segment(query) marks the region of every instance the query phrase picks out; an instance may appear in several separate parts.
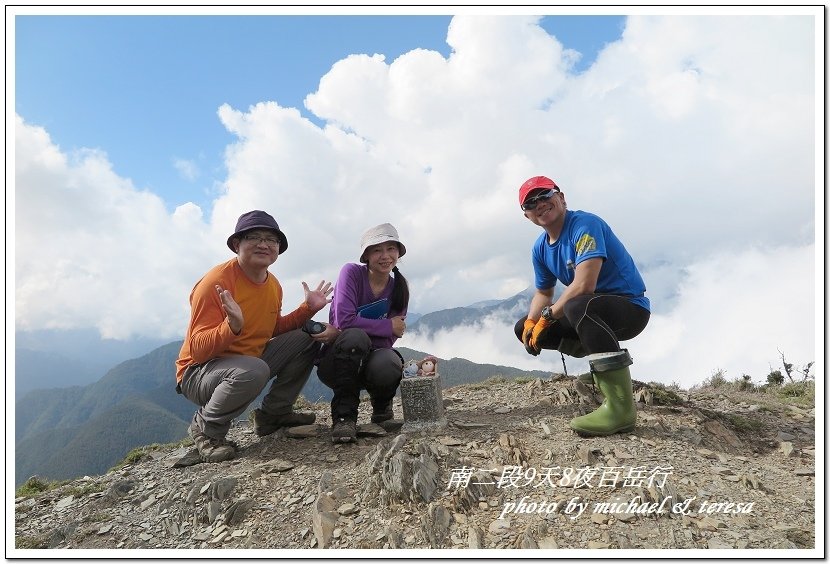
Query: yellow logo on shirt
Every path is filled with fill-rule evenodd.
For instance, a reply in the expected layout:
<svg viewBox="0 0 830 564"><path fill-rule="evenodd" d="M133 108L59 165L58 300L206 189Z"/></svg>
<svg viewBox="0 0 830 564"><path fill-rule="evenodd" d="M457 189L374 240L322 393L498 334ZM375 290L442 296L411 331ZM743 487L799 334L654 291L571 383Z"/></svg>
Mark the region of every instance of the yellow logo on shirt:
<svg viewBox="0 0 830 564"><path fill-rule="evenodd" d="M576 251L577 257L587 252L596 250L596 242L593 237L586 233L577 241L576 246Z"/></svg>

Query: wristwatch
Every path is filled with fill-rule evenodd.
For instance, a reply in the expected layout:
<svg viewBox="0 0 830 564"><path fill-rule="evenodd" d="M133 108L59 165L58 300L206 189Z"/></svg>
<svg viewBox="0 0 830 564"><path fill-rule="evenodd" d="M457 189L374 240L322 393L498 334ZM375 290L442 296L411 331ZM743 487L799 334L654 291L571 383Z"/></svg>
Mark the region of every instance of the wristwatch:
<svg viewBox="0 0 830 564"><path fill-rule="evenodd" d="M541 311L541 317L542 317L547 321L552 323L556 320L552 315L550 311L550 306L545 306Z"/></svg>

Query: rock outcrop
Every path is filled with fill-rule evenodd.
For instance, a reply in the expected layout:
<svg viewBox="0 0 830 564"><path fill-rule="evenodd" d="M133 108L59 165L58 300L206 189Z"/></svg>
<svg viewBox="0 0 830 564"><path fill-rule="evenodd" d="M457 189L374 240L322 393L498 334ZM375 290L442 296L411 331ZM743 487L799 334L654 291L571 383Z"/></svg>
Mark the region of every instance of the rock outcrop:
<svg viewBox="0 0 830 564"><path fill-rule="evenodd" d="M714 390L679 392L669 405L660 402L664 394L641 386L637 391L639 419L634 433L589 439L579 438L567 428L570 418L593 409L598 399L593 390L569 377L520 383L507 381L444 389L447 426L436 431L399 434L368 427L354 444L332 444L328 437L328 405L314 405L320 425L292 433L281 431L265 438L255 437L246 420L235 423L229 435L241 448L238 458L218 464L199 463L190 445L148 449L140 459L101 476L84 477L39 494L15 499L15 543L17 548L88 549L533 549L669 548L674 549L815 549L815 408L786 404L769 395ZM361 420L368 420L370 406L361 404Z"/></svg>

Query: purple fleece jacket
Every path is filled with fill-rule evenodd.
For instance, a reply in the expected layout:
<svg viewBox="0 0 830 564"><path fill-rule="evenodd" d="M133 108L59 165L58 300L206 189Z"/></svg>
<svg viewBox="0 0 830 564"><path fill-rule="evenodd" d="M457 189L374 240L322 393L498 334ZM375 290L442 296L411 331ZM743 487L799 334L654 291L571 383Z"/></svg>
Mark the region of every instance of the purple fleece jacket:
<svg viewBox="0 0 830 564"><path fill-rule="evenodd" d="M392 330L391 317L406 315L406 308L401 312L390 311L382 319L369 319L361 317L357 314L358 308L385 298L390 300L394 283L394 277L390 276L386 286L381 294L376 297L372 292L368 277L369 273L367 265L348 263L342 267L336 283L329 314L329 322L341 330L349 328L358 328L364 330L371 339L373 348L391 348L397 339Z"/></svg>

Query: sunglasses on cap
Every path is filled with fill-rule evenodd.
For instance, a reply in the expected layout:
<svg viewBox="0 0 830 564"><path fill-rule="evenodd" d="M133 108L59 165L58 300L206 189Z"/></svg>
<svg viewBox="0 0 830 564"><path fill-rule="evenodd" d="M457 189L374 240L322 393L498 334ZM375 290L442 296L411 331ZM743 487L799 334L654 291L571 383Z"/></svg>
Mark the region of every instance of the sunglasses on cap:
<svg viewBox="0 0 830 564"><path fill-rule="evenodd" d="M559 191L554 189L548 189L536 195L525 200L525 202L520 206L523 211L529 211L535 209L540 202L552 198Z"/></svg>

